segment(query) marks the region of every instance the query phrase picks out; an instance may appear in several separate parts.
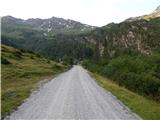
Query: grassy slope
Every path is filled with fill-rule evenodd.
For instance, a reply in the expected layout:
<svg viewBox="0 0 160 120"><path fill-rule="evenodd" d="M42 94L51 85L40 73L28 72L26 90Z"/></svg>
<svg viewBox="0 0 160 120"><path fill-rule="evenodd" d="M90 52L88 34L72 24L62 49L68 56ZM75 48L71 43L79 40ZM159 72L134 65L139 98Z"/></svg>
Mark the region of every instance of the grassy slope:
<svg viewBox="0 0 160 120"><path fill-rule="evenodd" d="M22 103L24 99L28 97L33 89L36 87L38 82L47 78L49 79L50 78L54 75L66 69L66 66L44 58L40 56L33 54L34 53L23 52L17 49L3 45L1 46L2 50L2 66L1 64L2 72L1 70L2 76L2 113L2 117L3 117L12 110L14 109Z"/></svg>
<svg viewBox="0 0 160 120"><path fill-rule="evenodd" d="M133 111L142 117L143 119L148 120L160 120L160 103L154 101L146 98L135 93L128 90L123 87L118 86L117 84L112 81L97 74L92 74L93 77L97 79L96 80L104 89L108 90L119 99Z"/></svg>

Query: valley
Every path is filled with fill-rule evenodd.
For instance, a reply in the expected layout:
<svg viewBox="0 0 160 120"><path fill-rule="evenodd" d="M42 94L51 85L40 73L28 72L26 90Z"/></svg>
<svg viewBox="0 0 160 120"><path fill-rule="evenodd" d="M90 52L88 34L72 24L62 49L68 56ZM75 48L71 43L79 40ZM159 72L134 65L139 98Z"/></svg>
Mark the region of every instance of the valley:
<svg viewBox="0 0 160 120"><path fill-rule="evenodd" d="M87 119L91 118L92 114L96 115L96 109L100 109L98 119L107 117L105 111L107 111L107 107L103 110L98 107L98 104L103 107L103 104L95 102L95 104L90 102L101 98L107 101L107 98L100 96L96 90L94 95L94 88L91 81L85 84L84 79L87 81L91 79L88 73L94 78L96 78L97 83L109 91L130 108L133 113L135 112L139 117L135 119L159 120L160 104L160 7L158 7L150 14L129 18L119 23L110 23L102 27L98 27L84 24L73 20L53 17L47 19L33 18L25 20L9 16L4 16L1 20L2 24L1 37L1 50L2 82L2 117L4 118L19 106L22 105L23 111L25 111L22 116L18 113L11 114L12 119L22 118L28 115L28 119L36 118L33 114L37 114L38 118L41 116L41 109L36 113L36 111L32 114L27 111L32 108L32 104L39 109L39 104L29 102L29 106L28 110L24 108L22 103L27 104L24 100L30 95L40 81L49 78L51 81L43 85L51 84L55 79L51 80L55 75L71 68L71 70L63 74L58 77L62 78L59 81L55 78L58 82L59 86L53 88L55 90L63 94L61 103L58 102L60 93L47 91L51 89L49 86L46 93L47 94L57 95L54 98L58 99L57 101L51 101L46 105L58 103L59 104L63 103L60 110L56 112L53 106L49 109L53 110L47 112L43 117L48 119L53 118L74 118L78 119L82 118ZM80 102L75 103L73 99L78 97L74 94L70 94L75 90L79 91L79 93L86 92L86 95L78 94L85 100L89 103L82 102L84 107L79 106ZM118 113L109 117L111 119L128 119L122 111L122 113ZM91 86L82 91L74 80L85 85ZM95 105L95 109L87 114L80 111L86 110ZM66 79L66 84L62 84L65 86L60 86L61 81L65 80L68 76L72 78ZM66 110L70 109L70 113L66 113L62 109L64 105ZM42 103L44 98L40 95L34 99L39 98ZM142 99L142 106L135 101ZM82 67L89 71L91 71L87 73L81 71L85 71ZM69 74L72 70L77 75ZM52 116L52 111L55 111L55 116ZM68 105L66 100L72 101ZM104 105L109 106L107 102L104 102ZM78 111L74 113L72 108ZM152 109L148 110L148 105ZM112 109L110 113L115 113ZM88 95L90 98L84 98ZM44 91L41 86L40 90ZM80 66L72 66L74 65L82 65ZM135 99L130 99L131 96ZM69 87L71 90L69 93ZM64 96L71 95L68 97ZM63 75L67 77L62 77ZM72 82L67 82L67 80ZM113 106L108 107L112 108Z"/></svg>

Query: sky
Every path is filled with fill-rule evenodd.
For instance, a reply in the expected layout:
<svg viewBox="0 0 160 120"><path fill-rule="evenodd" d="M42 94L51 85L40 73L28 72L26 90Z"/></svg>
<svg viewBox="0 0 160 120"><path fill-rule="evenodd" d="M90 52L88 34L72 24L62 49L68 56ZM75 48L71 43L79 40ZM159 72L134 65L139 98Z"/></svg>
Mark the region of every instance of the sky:
<svg viewBox="0 0 160 120"><path fill-rule="evenodd" d="M27 19L30 18L42 18L42 19L46 18L50 18L53 16L67 19L71 19L87 24L95 26L103 26L109 23L113 22L118 23L130 17L140 16L146 14L148 14L155 10L158 5L160 5L160 0L1 0L0 7L0 16L3 16L10 15L17 18Z"/></svg>

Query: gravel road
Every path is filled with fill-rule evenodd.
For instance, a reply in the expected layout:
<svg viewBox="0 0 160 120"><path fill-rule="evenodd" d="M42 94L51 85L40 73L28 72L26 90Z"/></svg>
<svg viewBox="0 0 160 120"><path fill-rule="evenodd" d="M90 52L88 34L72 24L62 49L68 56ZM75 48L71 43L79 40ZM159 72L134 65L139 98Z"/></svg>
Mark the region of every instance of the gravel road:
<svg viewBox="0 0 160 120"><path fill-rule="evenodd" d="M135 113L133 113L118 100L109 92L98 86L94 79L90 77L86 70L84 69L80 66L74 66L72 69L60 75L54 79L42 86L38 92L32 94L20 107L9 116L5 119L14 120L41 120L70 119L75 120L79 119L86 120L92 120L90 119L99 120L138 120L142 118L138 117Z"/></svg>

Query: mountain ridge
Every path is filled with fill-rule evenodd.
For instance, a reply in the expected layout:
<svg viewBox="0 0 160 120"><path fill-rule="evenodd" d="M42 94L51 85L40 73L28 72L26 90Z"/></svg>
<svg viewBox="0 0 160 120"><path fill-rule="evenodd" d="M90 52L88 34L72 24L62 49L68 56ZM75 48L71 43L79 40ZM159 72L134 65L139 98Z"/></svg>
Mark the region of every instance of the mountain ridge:
<svg viewBox="0 0 160 120"><path fill-rule="evenodd" d="M2 22L9 22L17 25L20 24L28 25L35 28L42 29L47 29L49 33L49 31L67 30L74 30L74 29L82 31L89 29L91 29L91 30L95 28L97 26L93 26L85 24L82 23L74 20L61 18L53 17L47 19L35 18L31 18L24 20L25 19L16 18L12 16L3 16L2 18Z"/></svg>

